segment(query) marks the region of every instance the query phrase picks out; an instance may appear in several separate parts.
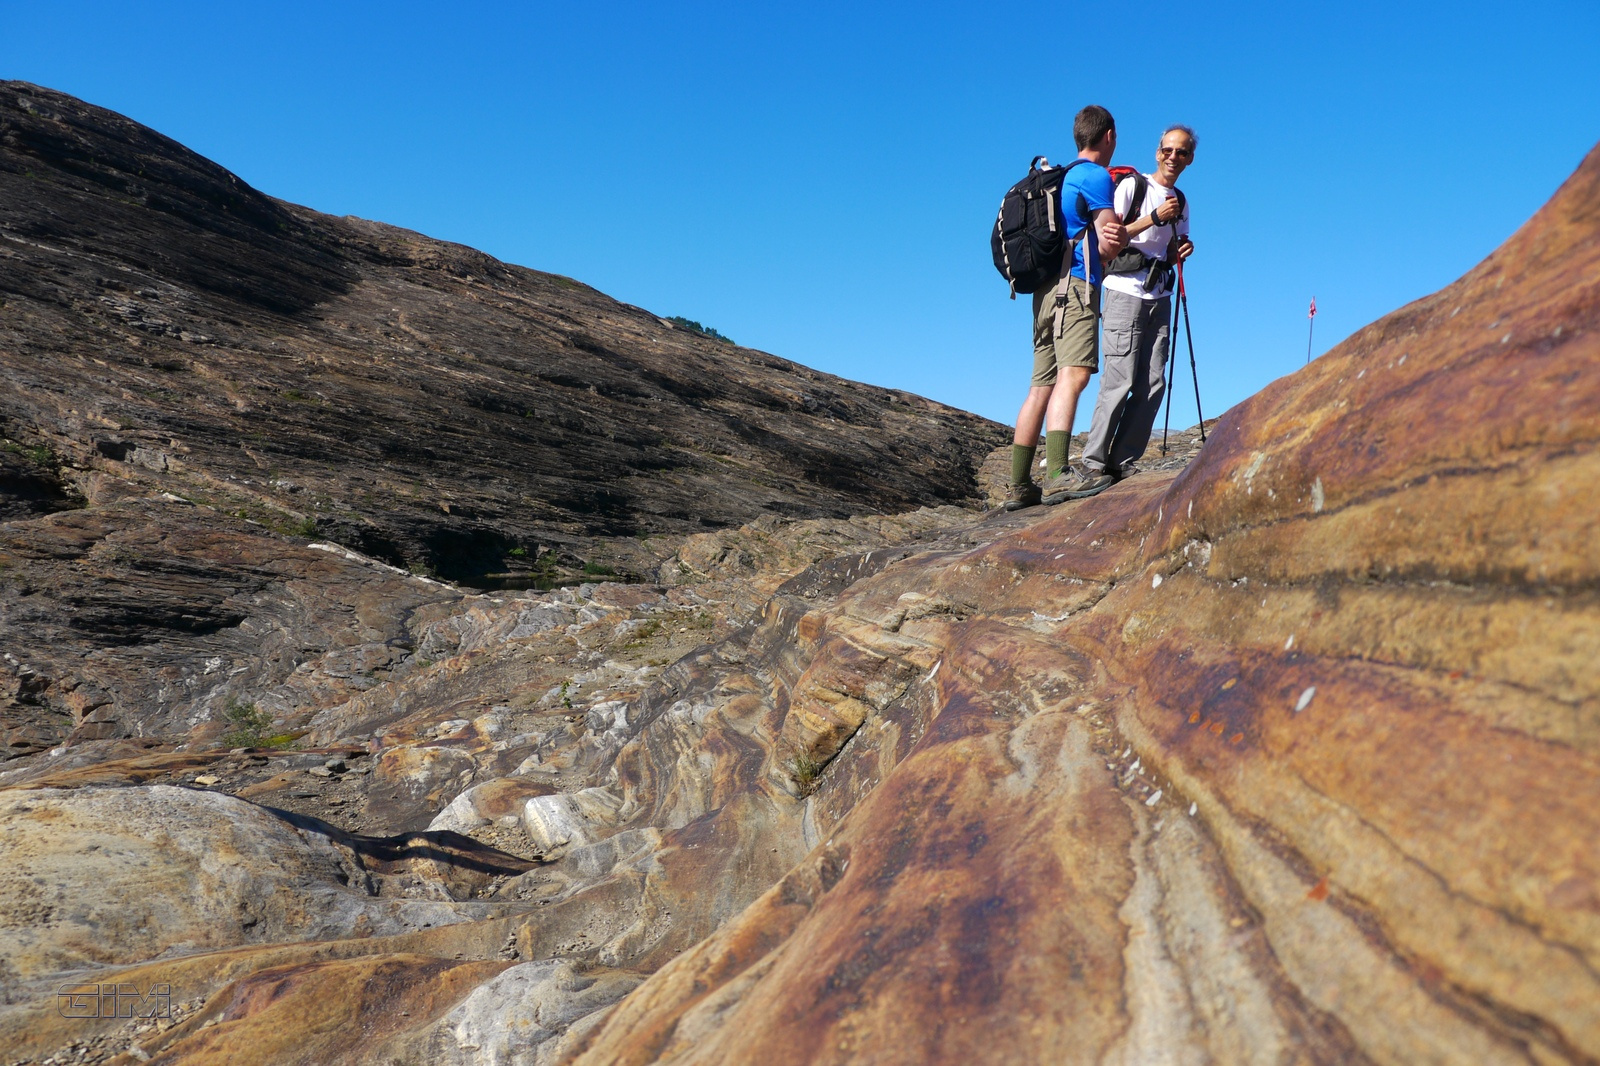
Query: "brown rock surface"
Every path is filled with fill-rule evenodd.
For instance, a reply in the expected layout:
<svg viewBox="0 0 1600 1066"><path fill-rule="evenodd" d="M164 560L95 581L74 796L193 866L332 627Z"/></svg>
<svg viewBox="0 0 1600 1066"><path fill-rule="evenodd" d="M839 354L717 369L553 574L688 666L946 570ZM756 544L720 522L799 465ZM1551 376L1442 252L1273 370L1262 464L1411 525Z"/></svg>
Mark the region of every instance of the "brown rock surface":
<svg viewBox="0 0 1600 1066"><path fill-rule="evenodd" d="M1600 1060L1600 559L1591 531L1600 424L1600 151L1526 228L1460 282L1383 320L1221 418L1187 469L1147 471L1088 501L1009 514L927 510L891 519L760 521L681 542L653 583L478 596L240 527L185 551L247 558L262 587L198 599L194 618L269 617L312 650L287 673L243 642L224 661L256 664L227 697L270 705L299 748L227 750L173 709L144 718L146 735L78 740L18 758L0 779L0 844L27 858L11 865L0 1047L21 1061L211 1063L1081 1062L1086 1063L1592 1063ZM175 1018L63 1018L52 991L62 982L169 983ZM158 891L159 927L114 915L127 871L107 854L148 855L153 885L211 876L221 887L192 902ZM43 506L3 527L23 545L65 545L118 510L49 513ZM195 662L217 633L147 625L176 664ZM307 609L270 614L313 556L332 570L294 586ZM326 903L313 913L264 906L287 890ZM224 840L240 858L225 868L192 841ZM13 672L18 693L44 692L41 671ZM16 567L68 566L57 546ZM196 938L193 914L224 914ZM138 574L155 552L115 561ZM127 825L105 815L125 795ZM171 828L146 827L170 803ZM44 831L43 811L74 831Z"/></svg>

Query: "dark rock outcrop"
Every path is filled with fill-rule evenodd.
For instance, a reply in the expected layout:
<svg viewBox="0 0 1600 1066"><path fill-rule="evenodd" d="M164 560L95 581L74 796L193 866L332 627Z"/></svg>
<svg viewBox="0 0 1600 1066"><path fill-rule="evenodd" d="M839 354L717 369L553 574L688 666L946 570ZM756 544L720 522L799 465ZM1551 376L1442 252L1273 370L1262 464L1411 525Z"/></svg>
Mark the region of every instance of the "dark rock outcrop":
<svg viewBox="0 0 1600 1066"><path fill-rule="evenodd" d="M450 579L483 582L491 572L539 576L592 564L645 572L670 553L670 538L775 514L796 518L889 512L979 499L975 469L1006 432L999 425L915 396L847 381L680 328L569 279L501 263L479 252L359 218L334 218L270 198L167 138L122 117L34 85L0 82L0 371L7 381L3 432L17 447L54 455L58 477L91 501L164 490L289 532L310 531L397 565L425 567ZM6 511L33 506L49 489L0 469Z"/></svg>

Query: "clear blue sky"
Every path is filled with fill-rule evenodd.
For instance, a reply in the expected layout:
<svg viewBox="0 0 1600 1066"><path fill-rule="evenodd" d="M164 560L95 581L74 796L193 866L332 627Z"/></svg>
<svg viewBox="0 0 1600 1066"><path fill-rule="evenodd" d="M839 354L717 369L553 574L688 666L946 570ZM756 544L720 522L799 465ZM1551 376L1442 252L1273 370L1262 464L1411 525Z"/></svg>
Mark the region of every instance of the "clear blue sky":
<svg viewBox="0 0 1600 1066"><path fill-rule="evenodd" d="M1091 11L1085 4L342 3L0 3L0 77L30 80L127 114L214 159L265 192L324 211L378 219L481 248L511 262L570 275L659 314L691 316L746 344L837 374L907 389L1010 423L1026 387L1030 349L1027 304L1007 302L986 238L1000 196L1036 153L1071 156L1070 117L1085 102L1106 104L1119 122L1119 161L1148 167L1162 126L1185 121L1200 132L1199 157L1182 182L1193 206L1196 248L1188 279L1206 414L1214 416L1305 361L1307 300L1316 295L1318 353L1373 319L1456 278L1506 238L1548 198L1600 136L1600 1L1119 4ZM1192 392L1185 375L1172 422L1193 424Z"/></svg>

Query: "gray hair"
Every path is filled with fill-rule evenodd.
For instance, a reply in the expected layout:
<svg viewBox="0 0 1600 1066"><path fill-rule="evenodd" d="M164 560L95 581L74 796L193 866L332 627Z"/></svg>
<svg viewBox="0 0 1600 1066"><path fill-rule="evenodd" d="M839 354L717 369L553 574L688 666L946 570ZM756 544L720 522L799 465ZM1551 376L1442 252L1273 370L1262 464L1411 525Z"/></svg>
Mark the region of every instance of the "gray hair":
<svg viewBox="0 0 1600 1066"><path fill-rule="evenodd" d="M1190 148L1197 151L1198 145L1198 138L1195 132L1190 126L1182 124L1174 124L1167 127L1162 133L1161 138L1164 139L1167 134L1175 131L1182 132L1190 139Z"/></svg>

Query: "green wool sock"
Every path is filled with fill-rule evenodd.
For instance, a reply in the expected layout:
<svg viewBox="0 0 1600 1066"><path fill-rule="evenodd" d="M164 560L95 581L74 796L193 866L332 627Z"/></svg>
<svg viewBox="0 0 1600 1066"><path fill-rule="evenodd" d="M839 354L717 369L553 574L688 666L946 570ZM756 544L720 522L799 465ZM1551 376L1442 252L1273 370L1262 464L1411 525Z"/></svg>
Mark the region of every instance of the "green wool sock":
<svg viewBox="0 0 1600 1066"><path fill-rule="evenodd" d="M1032 466L1037 450L1036 446L1026 446L1013 444L1012 453L1011 484L1016 485L1024 485L1030 483L1032 479Z"/></svg>
<svg viewBox="0 0 1600 1066"><path fill-rule="evenodd" d="M1061 473L1067 465L1071 434L1066 431L1046 431L1046 469L1047 477L1053 477Z"/></svg>

